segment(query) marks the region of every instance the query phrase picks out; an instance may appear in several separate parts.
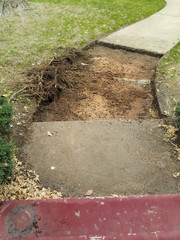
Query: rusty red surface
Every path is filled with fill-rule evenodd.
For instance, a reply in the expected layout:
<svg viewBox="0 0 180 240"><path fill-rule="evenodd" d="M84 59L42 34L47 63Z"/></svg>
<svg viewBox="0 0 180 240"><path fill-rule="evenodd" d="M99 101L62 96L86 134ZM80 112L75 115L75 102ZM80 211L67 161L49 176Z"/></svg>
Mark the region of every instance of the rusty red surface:
<svg viewBox="0 0 180 240"><path fill-rule="evenodd" d="M128 240L166 240L180 240L180 195L161 195L157 196L141 196L102 198L70 199L46 200L18 201L14 201L4 202L0 209L0 240L21 239L34 240L32 239L47 240L57 240L62 239L73 240L77 239L86 240L84 239L99 240L119 239Z"/></svg>

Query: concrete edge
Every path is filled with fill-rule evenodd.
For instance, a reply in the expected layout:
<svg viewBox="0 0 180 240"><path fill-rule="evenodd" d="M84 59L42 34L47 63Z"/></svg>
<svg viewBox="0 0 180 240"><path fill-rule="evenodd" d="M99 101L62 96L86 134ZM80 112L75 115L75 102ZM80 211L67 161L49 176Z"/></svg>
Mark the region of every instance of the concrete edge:
<svg viewBox="0 0 180 240"><path fill-rule="evenodd" d="M173 102L171 98L171 95L168 93L166 83L166 76L161 77L164 79L162 81L158 81L157 77L158 79L159 68L163 59L168 55L173 48L170 49L170 50L161 57L157 65L156 69L156 73L154 81L155 88L156 94L155 92L158 103L161 117L162 116L163 117L174 119L175 118L174 113L174 107Z"/></svg>
<svg viewBox="0 0 180 240"><path fill-rule="evenodd" d="M80 48L80 50L85 51L90 49L97 45L98 41L99 40L94 40L88 43L84 46Z"/></svg>
<svg viewBox="0 0 180 240"><path fill-rule="evenodd" d="M137 49L130 47L125 46L117 44L108 43L100 40L98 40L97 43L97 45L107 47L114 49L120 49L132 52L135 52L140 54L144 54L155 57L161 57L165 54L164 53L160 53L151 51L149 51L142 49Z"/></svg>

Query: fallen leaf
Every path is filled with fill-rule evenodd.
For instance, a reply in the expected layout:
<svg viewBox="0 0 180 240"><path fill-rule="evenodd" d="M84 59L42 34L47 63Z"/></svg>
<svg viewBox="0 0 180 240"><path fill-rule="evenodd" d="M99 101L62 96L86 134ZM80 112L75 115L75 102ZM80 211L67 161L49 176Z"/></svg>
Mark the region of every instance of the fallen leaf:
<svg viewBox="0 0 180 240"><path fill-rule="evenodd" d="M85 195L88 196L92 195L93 191L94 190L88 190Z"/></svg>
<svg viewBox="0 0 180 240"><path fill-rule="evenodd" d="M112 197L118 197L118 195L116 194L112 194Z"/></svg>
<svg viewBox="0 0 180 240"><path fill-rule="evenodd" d="M28 107L26 106L24 106L24 109L27 113L28 111Z"/></svg>
<svg viewBox="0 0 180 240"><path fill-rule="evenodd" d="M6 201L9 200L21 200L42 199L54 199L61 198L62 196L61 192L54 191L49 188L44 188L41 184L39 179L39 175L38 175L33 171L22 166L22 162L18 161L18 159L14 155L14 160L16 164L14 171L14 177L8 181L0 185L0 202Z"/></svg>
<svg viewBox="0 0 180 240"><path fill-rule="evenodd" d="M49 130L47 133L48 136L53 136L53 135Z"/></svg>
<svg viewBox="0 0 180 240"><path fill-rule="evenodd" d="M173 176L175 178L176 178L180 177L180 172L176 172L178 173L174 173Z"/></svg>
<svg viewBox="0 0 180 240"><path fill-rule="evenodd" d="M177 134L176 133L178 132L178 128L173 127L175 126L169 125L162 125L162 127L166 129L166 134L165 134L168 139L172 140L176 140L177 138Z"/></svg>

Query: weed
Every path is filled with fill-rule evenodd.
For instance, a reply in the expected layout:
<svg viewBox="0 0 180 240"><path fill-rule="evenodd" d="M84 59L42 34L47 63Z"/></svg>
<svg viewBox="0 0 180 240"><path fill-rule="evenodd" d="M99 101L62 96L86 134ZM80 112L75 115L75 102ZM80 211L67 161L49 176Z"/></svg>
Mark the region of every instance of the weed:
<svg viewBox="0 0 180 240"><path fill-rule="evenodd" d="M13 158L13 144L5 139L5 135L8 131L10 127L10 123L12 122L12 106L9 104L8 103L7 98L3 96L1 96L0 99L0 135L1 133L0 140L0 184L5 181L9 179L13 176L14 163Z"/></svg>
<svg viewBox="0 0 180 240"><path fill-rule="evenodd" d="M10 127L10 123L12 122L12 113L13 115L12 107L9 103L8 105L7 99L4 97L0 97L0 132L2 133L6 133L8 132Z"/></svg>
<svg viewBox="0 0 180 240"><path fill-rule="evenodd" d="M0 137L0 184L1 184L5 181L9 179L13 176L14 163L13 158L13 144L11 142L7 142L4 138Z"/></svg>
<svg viewBox="0 0 180 240"><path fill-rule="evenodd" d="M166 78L170 79L168 80L174 79L175 75L176 77L178 73L178 70L176 69L178 64L180 60L180 42L170 50L170 52L163 57L159 68L159 72L163 74L164 73L166 73Z"/></svg>
<svg viewBox="0 0 180 240"><path fill-rule="evenodd" d="M179 101L176 105L175 111L176 121L177 127L180 128L180 103Z"/></svg>

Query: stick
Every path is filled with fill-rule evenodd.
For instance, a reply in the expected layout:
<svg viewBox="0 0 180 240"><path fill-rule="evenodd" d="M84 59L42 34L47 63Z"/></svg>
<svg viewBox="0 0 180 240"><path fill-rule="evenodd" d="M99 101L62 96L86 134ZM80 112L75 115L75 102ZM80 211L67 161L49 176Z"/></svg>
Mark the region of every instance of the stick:
<svg viewBox="0 0 180 240"><path fill-rule="evenodd" d="M9 105L10 103L14 97L18 94L22 92L29 87L26 87L28 86L24 87L25 88L21 89L13 94L9 99L8 102Z"/></svg>

